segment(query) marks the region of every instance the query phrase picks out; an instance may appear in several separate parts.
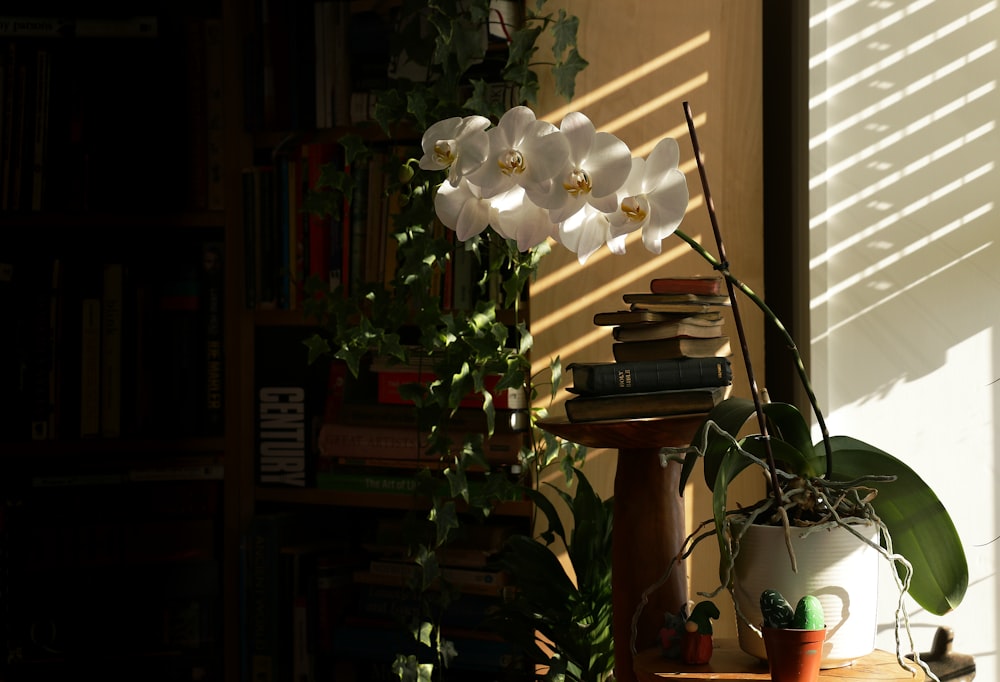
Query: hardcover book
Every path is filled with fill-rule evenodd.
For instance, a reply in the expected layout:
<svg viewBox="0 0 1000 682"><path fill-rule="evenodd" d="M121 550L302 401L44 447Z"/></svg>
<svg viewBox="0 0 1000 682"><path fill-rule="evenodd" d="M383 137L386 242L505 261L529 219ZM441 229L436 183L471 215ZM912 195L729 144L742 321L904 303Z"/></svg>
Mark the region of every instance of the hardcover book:
<svg viewBox="0 0 1000 682"><path fill-rule="evenodd" d="M690 414L706 412L723 400L729 393L730 386L709 387L637 393L587 396L577 396L565 402L566 414L570 421L579 422L647 418L683 414Z"/></svg>
<svg viewBox="0 0 1000 682"><path fill-rule="evenodd" d="M667 312L655 311L642 308L595 313L593 321L596 326L610 326L649 323L665 323L681 321L702 324L721 324L722 316L720 311L694 312L686 308L678 312Z"/></svg>
<svg viewBox="0 0 1000 682"><path fill-rule="evenodd" d="M710 338L722 336L722 319L708 323L696 322L689 321L693 318L684 318L674 322L662 322L619 325L612 330L612 335L615 341L636 341L677 337Z"/></svg>
<svg viewBox="0 0 1000 682"><path fill-rule="evenodd" d="M619 362L664 359L707 357L727 357L731 355L731 348L729 336L723 336L711 338L688 338L678 337L643 341L617 342L612 345L612 350L615 360Z"/></svg>
<svg viewBox="0 0 1000 682"><path fill-rule="evenodd" d="M663 277L653 278L649 284L650 292L658 294L692 294L718 296L727 294L725 282L722 277L715 275L714 276L672 277Z"/></svg>
<svg viewBox="0 0 1000 682"><path fill-rule="evenodd" d="M651 305L680 304L718 306L727 306L731 305L728 295L707 295L688 293L627 293L622 296L625 303L642 306Z"/></svg>
<svg viewBox="0 0 1000 682"><path fill-rule="evenodd" d="M572 374L574 385L567 390L583 395L635 393L660 390L681 389L729 385L732 381L731 363L727 357L713 357L703 358L683 358L672 360L656 360L629 362L599 363L572 363L566 367Z"/></svg>
<svg viewBox="0 0 1000 682"><path fill-rule="evenodd" d="M256 331L255 367L255 453L257 482L262 485L314 487L317 460L316 437L323 416L327 391L329 368L322 362L310 364L304 339L310 334L307 327L260 327Z"/></svg>

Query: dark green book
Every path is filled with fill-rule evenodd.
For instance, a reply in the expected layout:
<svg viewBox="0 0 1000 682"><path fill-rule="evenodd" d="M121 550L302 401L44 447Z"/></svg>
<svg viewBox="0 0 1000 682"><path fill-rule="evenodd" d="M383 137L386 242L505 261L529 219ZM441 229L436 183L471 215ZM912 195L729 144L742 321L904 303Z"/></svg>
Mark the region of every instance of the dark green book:
<svg viewBox="0 0 1000 682"><path fill-rule="evenodd" d="M732 370L729 358L712 356L701 358L686 358L621 362L587 363L571 363L567 368L572 374L574 384L566 390L583 395L600 395L632 393L728 385L732 383Z"/></svg>

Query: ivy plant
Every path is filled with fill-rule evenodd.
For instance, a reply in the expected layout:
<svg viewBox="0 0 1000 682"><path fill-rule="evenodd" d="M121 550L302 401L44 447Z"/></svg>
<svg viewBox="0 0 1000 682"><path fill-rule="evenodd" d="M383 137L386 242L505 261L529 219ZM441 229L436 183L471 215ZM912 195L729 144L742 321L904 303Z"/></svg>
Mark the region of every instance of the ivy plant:
<svg viewBox="0 0 1000 682"><path fill-rule="evenodd" d="M448 465L440 471L420 473L432 500L426 519L433 530L414 545L413 554L424 571L419 585L444 584L433 553L458 534L464 514L487 518L496 502L524 496L508 475L487 475L483 487L470 486L468 472L472 465L487 466L482 435L451 433L448 420L469 392L481 394L490 433L496 423L495 395L486 388L487 376L501 377L493 390L522 389L533 399L537 396L528 355L533 342L522 312L528 286L548 248L544 244L524 253L491 230L459 244L435 218L433 197L445 174L418 168L420 134L431 122L475 113L497 120L512 100L530 105L537 101L540 68L550 69L557 94L571 100L576 76L587 64L576 49L578 19L564 11L546 12L544 0L529 3L517 26L498 16L487 0L402 0L391 47L390 64L406 63L411 79L395 78L375 94L374 125L347 131L340 139L346 164L326 167L306 198L304 209L317 215L341 211L354 194L356 180L347 169L369 163L379 147L403 148L410 142L415 154L385 154L386 193L399 207L387 229L396 244L395 270L390 282L358 282L332 290L317 278L307 283L305 312L322 330L308 341L311 361L327 355L343 361L357 377L363 370L367 358L378 357L407 361L414 352L425 356L434 378L429 383L404 386L400 392L412 402L428 435L428 453L437 455ZM480 265L479 298L470 309L456 310L443 301L437 282L445 276L456 248L467 249ZM414 637L437 653L433 664L400 654L394 666L401 679L428 679L447 665L455 651L442 639L434 617L411 625ZM584 450L531 427L530 445L521 452L525 468L539 469L558 462L570 477ZM558 358L551 364L551 386L557 387L562 374ZM491 25L501 39L487 39ZM531 410L532 422L545 411ZM440 475L449 483L441 493Z"/></svg>

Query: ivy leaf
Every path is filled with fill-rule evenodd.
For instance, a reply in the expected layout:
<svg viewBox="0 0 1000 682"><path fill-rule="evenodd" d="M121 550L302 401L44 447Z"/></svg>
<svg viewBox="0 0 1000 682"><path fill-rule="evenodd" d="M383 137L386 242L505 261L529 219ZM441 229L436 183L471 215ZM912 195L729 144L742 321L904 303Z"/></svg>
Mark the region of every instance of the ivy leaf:
<svg viewBox="0 0 1000 682"><path fill-rule="evenodd" d="M568 15L564 9L560 9L558 16L551 29L554 39L552 51L558 61L566 50L574 47L577 43L577 36L579 24L579 19L575 16Z"/></svg>
<svg viewBox="0 0 1000 682"><path fill-rule="evenodd" d="M557 92L562 96L568 99L572 99L575 91L575 81L577 74L587 66L588 62L581 57L576 49L572 49L567 59L563 62L553 67L553 73Z"/></svg>

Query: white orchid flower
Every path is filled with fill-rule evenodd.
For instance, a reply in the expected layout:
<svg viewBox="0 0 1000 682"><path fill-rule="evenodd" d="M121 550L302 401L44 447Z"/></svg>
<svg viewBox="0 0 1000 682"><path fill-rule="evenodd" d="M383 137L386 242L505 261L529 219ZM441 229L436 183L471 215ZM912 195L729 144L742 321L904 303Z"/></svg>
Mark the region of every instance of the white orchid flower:
<svg viewBox="0 0 1000 682"><path fill-rule="evenodd" d="M610 133L598 132L588 117L578 112L571 112L563 119L559 129L569 142L569 155L566 163L543 193L529 188L529 196L533 202L550 210L552 220L558 224L580 211L587 203L600 211L607 213L615 211L618 205L616 192L626 180L631 170L631 152L625 143Z"/></svg>
<svg viewBox="0 0 1000 682"><path fill-rule="evenodd" d="M578 260L581 265L585 264L586 260L603 245L607 244L610 250L617 255L624 255L626 235L615 237L611 234L609 214L598 210L591 205L587 204L578 211L558 225L558 241L569 250L577 254Z"/></svg>
<svg viewBox="0 0 1000 682"><path fill-rule="evenodd" d="M448 183L442 183L434 198L435 211L442 224L455 231L459 240L463 242L484 231L490 222L491 205L489 201L482 198L479 188L463 177L455 187Z"/></svg>
<svg viewBox="0 0 1000 682"><path fill-rule="evenodd" d="M425 170L448 170L448 182L456 188L462 178L478 168L485 162L489 149L489 141L485 129L491 124L488 118L476 115L464 117L454 117L437 122L428 128L422 137L421 145L423 153L418 165Z"/></svg>
<svg viewBox="0 0 1000 682"><path fill-rule="evenodd" d="M548 238L558 238L558 226L551 221L548 211L528 200L522 187L516 186L491 199L491 224L498 234L506 238L516 241L519 251L526 251L543 242Z"/></svg>
<svg viewBox="0 0 1000 682"><path fill-rule="evenodd" d="M619 194L621 198L619 210L611 216L611 235L618 237L641 229L643 243L650 252L657 254L661 253L661 241L675 231L680 224L686 212L689 196L684 174L678 169L679 149L676 140L664 137L654 148L645 161L633 158L632 172Z"/></svg>
<svg viewBox="0 0 1000 682"><path fill-rule="evenodd" d="M468 175L470 180L481 187L483 196L489 199L516 187L530 188L533 192L544 192L565 163L569 153L569 142L552 123L537 120L533 111L524 105L510 108L502 117L497 125L486 132L490 142L488 160Z"/></svg>

